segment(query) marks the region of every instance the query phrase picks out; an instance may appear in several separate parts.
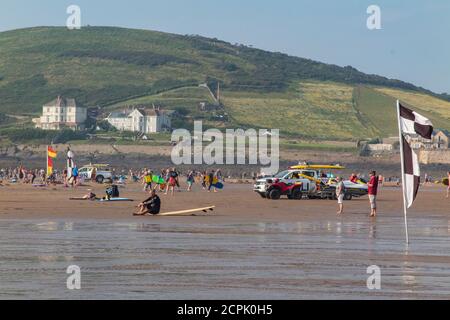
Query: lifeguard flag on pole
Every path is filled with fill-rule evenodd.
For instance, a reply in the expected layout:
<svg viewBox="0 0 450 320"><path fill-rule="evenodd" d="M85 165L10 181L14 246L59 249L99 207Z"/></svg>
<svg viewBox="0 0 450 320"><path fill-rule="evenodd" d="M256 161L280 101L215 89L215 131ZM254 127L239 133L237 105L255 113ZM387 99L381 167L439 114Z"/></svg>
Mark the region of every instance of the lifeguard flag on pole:
<svg viewBox="0 0 450 320"><path fill-rule="evenodd" d="M57 152L50 146L48 146L47 151L47 176L50 176L53 172L53 159L57 157Z"/></svg>
<svg viewBox="0 0 450 320"><path fill-rule="evenodd" d="M433 131L433 126L430 120L414 111L406 107L399 102L399 118L402 148L403 169L404 185L404 192L407 208L411 207L417 195L420 183L420 175L419 160L417 155L405 137L405 134L416 134L426 139L430 139Z"/></svg>

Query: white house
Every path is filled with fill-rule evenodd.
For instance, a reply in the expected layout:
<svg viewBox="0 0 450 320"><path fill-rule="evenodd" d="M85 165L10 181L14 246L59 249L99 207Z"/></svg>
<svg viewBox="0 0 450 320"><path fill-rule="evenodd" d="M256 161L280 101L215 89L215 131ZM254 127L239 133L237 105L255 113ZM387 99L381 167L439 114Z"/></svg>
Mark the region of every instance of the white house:
<svg viewBox="0 0 450 320"><path fill-rule="evenodd" d="M75 99L58 96L56 99L44 105L42 115L40 118L32 119L36 127L46 130L59 130L65 128L76 130L85 130L85 122L87 118L87 108L79 106Z"/></svg>
<svg viewBox="0 0 450 320"><path fill-rule="evenodd" d="M112 126L121 131L126 131L137 132L147 134L160 132L171 128L171 121L166 112L156 108L148 109L136 108L136 109L119 112L112 112L106 119Z"/></svg>
<svg viewBox="0 0 450 320"><path fill-rule="evenodd" d="M437 129L433 131L431 140L425 139L420 136L416 135L411 135L410 141L412 148L417 149L450 149L450 135L449 131Z"/></svg>

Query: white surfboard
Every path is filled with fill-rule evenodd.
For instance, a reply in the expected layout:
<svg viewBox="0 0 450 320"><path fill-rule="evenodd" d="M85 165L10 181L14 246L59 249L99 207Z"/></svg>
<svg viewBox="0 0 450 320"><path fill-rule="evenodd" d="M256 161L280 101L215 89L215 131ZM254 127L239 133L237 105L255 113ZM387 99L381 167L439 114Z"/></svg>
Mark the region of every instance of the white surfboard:
<svg viewBox="0 0 450 320"><path fill-rule="evenodd" d="M186 210L176 211L171 212L161 213L155 216L166 216L187 215L192 214L198 212L202 212L206 213L214 210L215 206L208 206L210 207L199 208Z"/></svg>

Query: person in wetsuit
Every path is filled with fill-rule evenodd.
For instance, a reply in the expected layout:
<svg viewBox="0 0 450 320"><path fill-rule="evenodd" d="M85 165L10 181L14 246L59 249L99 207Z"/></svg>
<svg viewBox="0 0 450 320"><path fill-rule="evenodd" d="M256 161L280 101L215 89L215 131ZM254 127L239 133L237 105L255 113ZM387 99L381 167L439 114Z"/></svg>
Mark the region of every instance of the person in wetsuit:
<svg viewBox="0 0 450 320"><path fill-rule="evenodd" d="M160 213L160 208L161 202L159 197L156 193L155 190L151 190L150 195L150 197L138 205L139 211L133 214L136 216L140 216L149 214L152 215L156 215Z"/></svg>

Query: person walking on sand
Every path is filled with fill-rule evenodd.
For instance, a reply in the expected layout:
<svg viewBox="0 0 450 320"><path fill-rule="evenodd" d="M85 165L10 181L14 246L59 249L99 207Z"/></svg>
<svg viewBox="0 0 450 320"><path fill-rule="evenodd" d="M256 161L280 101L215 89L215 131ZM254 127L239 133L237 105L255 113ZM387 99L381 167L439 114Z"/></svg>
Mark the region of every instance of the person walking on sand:
<svg viewBox="0 0 450 320"><path fill-rule="evenodd" d="M206 171L203 171L201 175L202 186L203 190L206 190L207 186L208 176Z"/></svg>
<svg viewBox="0 0 450 320"><path fill-rule="evenodd" d="M378 186L379 179L376 175L376 171L371 171L369 175L370 176L368 184L368 193L371 209L370 217L375 217L376 215L376 208L377 210L376 202Z"/></svg>
<svg viewBox="0 0 450 320"><path fill-rule="evenodd" d="M78 179L79 173L77 165L75 165L72 169L72 187L76 187L78 183Z"/></svg>
<svg viewBox="0 0 450 320"><path fill-rule="evenodd" d="M175 168L172 168L170 171L168 168L168 181L166 190L165 194L167 195L170 189L172 197L174 194L175 187L178 183L179 186L178 179L178 174Z"/></svg>
<svg viewBox="0 0 450 320"><path fill-rule="evenodd" d="M208 192L211 192L211 188L213 188L214 186L214 192L218 192L217 191L215 187L215 182L216 177L215 172L216 171L212 170L211 171L208 175L208 180L209 184L208 187Z"/></svg>
<svg viewBox="0 0 450 320"><path fill-rule="evenodd" d="M143 180L144 187L143 190L144 192L152 189L152 172L150 170L146 170L144 173Z"/></svg>
<svg viewBox="0 0 450 320"><path fill-rule="evenodd" d="M187 184L188 186L187 190L189 193L192 189L192 185L193 185L195 180L195 176L194 171L193 172L192 170L188 172L187 178L186 182L187 180Z"/></svg>
<svg viewBox="0 0 450 320"><path fill-rule="evenodd" d="M337 180L336 189L336 196L338 200L338 205L339 209L337 212L338 216L339 215L343 213L343 204L345 192L345 187L343 182L342 177L337 177L336 182Z"/></svg>

